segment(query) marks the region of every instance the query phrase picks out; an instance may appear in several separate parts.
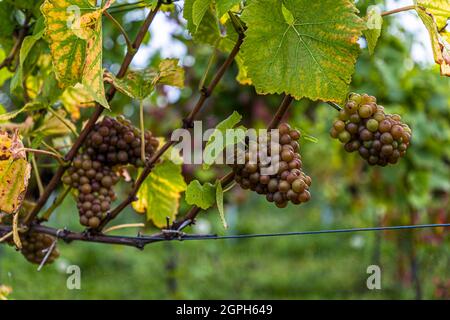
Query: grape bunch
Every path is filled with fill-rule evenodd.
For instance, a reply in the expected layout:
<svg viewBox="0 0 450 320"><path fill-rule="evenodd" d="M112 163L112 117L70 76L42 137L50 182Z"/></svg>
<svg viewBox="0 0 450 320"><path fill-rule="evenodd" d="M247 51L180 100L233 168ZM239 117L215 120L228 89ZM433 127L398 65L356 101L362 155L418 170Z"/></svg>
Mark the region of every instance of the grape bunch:
<svg viewBox="0 0 450 320"><path fill-rule="evenodd" d="M93 228L98 227L105 214L110 208L111 202L115 200L116 196L113 190L113 186L118 182L119 176L108 166L96 160L91 160L90 156L86 154L76 155L71 167L67 170L67 174L63 178L63 182L73 188L78 190L77 207L79 211L81 224Z"/></svg>
<svg viewBox="0 0 450 320"><path fill-rule="evenodd" d="M133 126L129 120L119 117L117 120L106 116L102 121L98 122L88 136L85 145L85 153L89 155L93 159L110 166L131 164L139 167L144 165L141 158L141 134L139 130ZM146 158L148 158L154 153L158 146L159 142L148 130L144 133L145 143L145 150Z"/></svg>
<svg viewBox="0 0 450 320"><path fill-rule="evenodd" d="M20 236L22 245L21 254L30 262L36 264L41 264L52 244L56 239L55 237L43 233L33 232L33 231L26 234ZM45 264L49 264L55 261L59 256L59 251L55 245L47 260ZM12 241L8 242L13 245Z"/></svg>
<svg viewBox="0 0 450 320"><path fill-rule="evenodd" d="M330 131L330 135L344 144L344 147L347 152L353 152L357 151L370 165L376 165L385 166L388 164L395 164L400 158L404 156L411 140L411 130L408 125L402 122L399 115L386 114L383 106L377 105L375 97L367 95L351 94L345 106L339 113L339 117L334 123Z"/></svg>
<svg viewBox="0 0 450 320"><path fill-rule="evenodd" d="M299 153L299 144L300 132L291 128L287 123L283 123L278 126L279 141L275 140L271 132L267 137L259 136L255 144L250 144L245 153L244 164L239 164L236 157L232 167L235 174L235 181L243 188L255 191L259 194L266 194L266 199L270 202L274 202L277 207L281 208L285 207L290 200L293 204L299 204L309 201L311 196L309 190L311 183L311 178L302 171L302 164L301 157ZM270 167L279 169L273 174L268 174L262 170Z"/></svg>
<svg viewBox="0 0 450 320"><path fill-rule="evenodd" d="M119 181L119 176L115 173L115 168L120 165L129 165L140 166L144 164L141 158L141 133L137 128L133 127L129 121L121 117L117 119L105 117L102 121L98 122L88 136L83 147L83 152L75 157L62 182L78 190L77 205L79 211L81 224L95 229L99 226L111 206L112 201L116 200L116 195L113 189L114 185ZM148 160L158 147L159 142L148 130L145 134L145 155Z"/></svg>

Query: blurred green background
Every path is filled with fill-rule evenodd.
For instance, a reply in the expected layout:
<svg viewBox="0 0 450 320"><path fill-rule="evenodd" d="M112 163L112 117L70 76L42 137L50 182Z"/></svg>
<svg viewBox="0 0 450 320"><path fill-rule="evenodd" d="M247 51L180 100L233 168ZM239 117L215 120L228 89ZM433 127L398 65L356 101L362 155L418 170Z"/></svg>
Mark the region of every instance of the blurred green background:
<svg viewBox="0 0 450 320"><path fill-rule="evenodd" d="M450 299L450 241L447 228L421 230L374 232L234 240L189 241L151 244L142 251L132 248L85 243L59 244L62 257L39 272L11 247L0 246L0 283L14 289L8 298L15 299L316 299ZM262 197L236 187L226 194L226 215L230 228L224 231L217 212L212 209L200 216L196 225L186 232L227 234L260 233L449 222L450 162L450 78L440 77L438 68L428 61L416 58L422 44L415 28L426 30L413 12L385 18L382 35L374 55L369 56L363 39L361 54L352 83L352 91L374 95L389 113L398 113L413 130L413 140L405 158L397 165L384 168L369 167L355 154L346 154L338 142L329 138L328 131L337 112L326 104L302 100L293 105L288 117L290 124L302 130L301 151L305 170L312 178L312 200L305 205L277 209ZM186 88L180 91L164 87L146 102L146 126L158 135L164 136L180 124L180 120L197 100L199 83L213 49L192 43L183 27L179 14L181 3L177 3L174 11L159 14L142 54L137 57L137 68L156 64L161 57L179 57L186 68ZM205 127L212 127L235 110L243 114L245 126L262 127L269 121L282 97L277 96L257 96L252 87L239 86L234 78L237 72L233 65L208 102L202 117ZM124 42L110 22L105 21L105 65L115 71L124 52ZM49 225L81 231L73 198L69 197L52 217ZM138 103L118 94L112 105L114 114L123 114L138 124ZM184 171L187 181L195 178L213 182L216 174L222 175L229 169L219 166L207 172L193 166L185 166ZM144 14L142 8L129 12L117 13L129 34L134 35ZM368 265L379 265L382 271L381 290L368 290L366 285ZM66 268L70 265L79 265L82 273L81 290L68 290ZM129 209L123 213L115 223L143 222L143 218ZM384 1L356 1L363 14L369 4L383 5ZM7 109L15 108L15 102L0 96ZM119 192L119 199L125 195L129 187L122 182ZM134 235L136 230L114 231L114 234ZM409 1L388 1L390 6L397 7ZM180 216L190 207L181 203ZM52 173L49 169L42 178L47 182ZM37 187L31 186L29 197L35 196ZM82 117L88 117L91 110L83 110ZM8 92L8 80L0 91ZM225 57L219 54L215 62L220 63ZM150 233L157 231L148 226L144 231Z"/></svg>

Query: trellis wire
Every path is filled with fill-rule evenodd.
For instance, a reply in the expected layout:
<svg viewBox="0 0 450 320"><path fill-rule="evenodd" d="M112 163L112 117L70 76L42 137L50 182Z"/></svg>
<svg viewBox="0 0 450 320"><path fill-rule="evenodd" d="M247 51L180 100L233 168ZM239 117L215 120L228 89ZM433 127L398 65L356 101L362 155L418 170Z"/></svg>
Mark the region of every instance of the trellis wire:
<svg viewBox="0 0 450 320"><path fill-rule="evenodd" d="M198 240L218 240L235 239L258 238L275 237L308 235L329 234L351 233L356 232L381 231L394 231L416 229L446 227L450 227L450 223L444 223L442 224L433 224L411 225L376 227L360 228L338 229L322 230L306 231L290 232L272 233L250 234L226 235L222 236L216 235L190 235L182 234L178 237L168 238L156 236L142 237L146 239L163 240L177 240L181 241Z"/></svg>

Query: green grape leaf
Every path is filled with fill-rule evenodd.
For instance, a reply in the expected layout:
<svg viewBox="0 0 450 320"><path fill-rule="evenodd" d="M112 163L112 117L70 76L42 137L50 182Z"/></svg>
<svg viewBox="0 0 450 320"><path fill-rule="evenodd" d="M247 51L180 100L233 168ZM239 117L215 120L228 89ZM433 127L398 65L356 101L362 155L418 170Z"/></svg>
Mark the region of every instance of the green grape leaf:
<svg viewBox="0 0 450 320"><path fill-rule="evenodd" d="M382 25L383 23L383 19L381 15L381 10L376 6L369 6L367 10L366 23L366 28L363 32L367 42L369 53L372 55L377 44L379 38L381 34Z"/></svg>
<svg viewBox="0 0 450 320"><path fill-rule="evenodd" d="M205 210L213 206L216 200L216 188L210 183L206 183L202 185L198 180L191 181L186 190L185 200L188 204L193 205Z"/></svg>
<svg viewBox="0 0 450 320"><path fill-rule="evenodd" d="M13 75L7 68L4 68L0 69L0 87L3 86L4 82L8 79ZM0 49L0 61L4 61L4 60L6 57L6 55L3 49L1 47ZM1 16L0 18L1 20Z"/></svg>
<svg viewBox="0 0 450 320"><path fill-rule="evenodd" d="M224 208L223 201L223 190L222 185L220 181L217 181L216 184L216 200L217 206L222 223L225 229L229 227L225 218Z"/></svg>
<svg viewBox="0 0 450 320"><path fill-rule="evenodd" d="M235 6L241 3L241 0L220 0L215 2L216 6L217 16L219 19L226 15L228 11L232 9Z"/></svg>
<svg viewBox="0 0 450 320"><path fill-rule="evenodd" d="M46 106L39 102L31 102L26 104L20 109L6 113L0 114L0 122L8 121L9 120L15 118L15 117L23 112L30 111L36 111L41 110L46 108Z"/></svg>
<svg viewBox="0 0 450 320"><path fill-rule="evenodd" d="M26 159L26 154L23 150L23 144L16 132L11 137L8 133L0 131L0 210L8 214L16 213L20 208L26 192L31 171L31 166Z"/></svg>
<svg viewBox="0 0 450 320"><path fill-rule="evenodd" d="M12 38L12 35L16 25L15 20L12 13L13 12L13 8L11 4L5 1L1 1L3 2L0 2L0 38Z"/></svg>
<svg viewBox="0 0 450 320"><path fill-rule="evenodd" d="M298 0L253 0L245 9L241 18L247 25L246 35L242 48L243 56L249 76L258 93L264 94L273 93L284 93L289 94L298 99L305 97L315 100L319 100L341 102L345 100L354 67L359 51L358 39L364 27L364 23L357 15L357 10L350 0L326 0L320 1ZM283 4L294 18L293 24L288 24L282 9Z"/></svg>
<svg viewBox="0 0 450 320"><path fill-rule="evenodd" d="M212 0L195 0L193 4L192 11L192 17L194 25L198 28L202 21L206 13L210 6L211 6Z"/></svg>
<svg viewBox="0 0 450 320"><path fill-rule="evenodd" d="M184 4L183 16L187 21L187 27L192 37L195 42L209 44L215 46L217 42L221 37L221 33L219 27L218 20L210 5L209 5L213 0L186 0ZM209 2L204 13L201 8L205 8L205 2Z"/></svg>
<svg viewBox="0 0 450 320"><path fill-rule="evenodd" d="M45 20L46 30L45 34L51 50L55 72L59 82L62 87L72 86L74 85L89 92L93 99L109 110L108 102L106 101L103 80L102 57L102 22L101 18L104 10L108 9L113 1L108 0L102 9L95 6L96 0L45 0L41 8Z"/></svg>
<svg viewBox="0 0 450 320"><path fill-rule="evenodd" d="M214 130L214 131L209 137L204 150L204 160L203 169L208 169L227 147L242 142L245 138L245 128L242 126L235 128L237 124L241 121L242 117L236 110L230 116L218 124ZM234 130L228 130L230 129L236 129Z"/></svg>
<svg viewBox="0 0 450 320"><path fill-rule="evenodd" d="M156 84L163 84L180 87L184 87L184 69L178 65L178 59L167 59L160 62L158 70L153 68L149 68L142 70L128 71L124 78L119 79L109 72L105 70L105 75L104 77L105 81L111 83L119 91L135 99L144 99L151 94Z"/></svg>
<svg viewBox="0 0 450 320"><path fill-rule="evenodd" d="M433 52L435 62L440 65L441 75L450 76L450 34L446 28L447 19L450 17L450 2L446 0L416 0L416 11L427 29L430 36Z"/></svg>
<svg viewBox="0 0 450 320"><path fill-rule="evenodd" d="M138 200L132 203L133 208L138 212L142 213L146 212L147 220L152 220L153 224L161 229L167 226L167 218L169 218L169 223L173 222L178 211L180 194L187 189L181 170L181 165L175 164L171 161L165 161L156 165L139 190L137 195Z"/></svg>
<svg viewBox="0 0 450 320"><path fill-rule="evenodd" d="M15 74L11 82L10 89L11 92L15 92L23 83L23 72L24 64L30 52L38 41L43 37L45 29L44 28L43 20L39 19L36 24L33 34L24 38L22 45L20 49L19 61L19 65Z"/></svg>

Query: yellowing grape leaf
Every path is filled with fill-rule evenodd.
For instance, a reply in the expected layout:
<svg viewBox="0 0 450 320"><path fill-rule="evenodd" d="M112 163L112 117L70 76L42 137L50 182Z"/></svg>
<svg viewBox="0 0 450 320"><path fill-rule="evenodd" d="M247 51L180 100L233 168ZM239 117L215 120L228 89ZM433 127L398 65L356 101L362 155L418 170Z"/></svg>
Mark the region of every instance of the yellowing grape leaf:
<svg viewBox="0 0 450 320"><path fill-rule="evenodd" d="M65 109L70 113L72 120L76 120L80 118L80 109L83 108L94 107L95 104L90 94L86 91L81 88L69 87L65 89L65 90L61 96L60 99L63 104Z"/></svg>
<svg viewBox="0 0 450 320"><path fill-rule="evenodd" d="M381 10L376 6L369 6L367 10L366 23L366 28L363 32L367 41L368 49L370 54L372 55L376 46L376 45L381 34L382 25L383 23L383 19L381 15Z"/></svg>
<svg viewBox="0 0 450 320"><path fill-rule="evenodd" d="M450 34L446 28L448 19L450 19L450 1L446 0L416 0L416 10L418 14L428 31L430 36L433 52L435 62L440 65L441 75L450 76Z"/></svg>
<svg viewBox="0 0 450 320"><path fill-rule="evenodd" d="M0 300L8 300L8 295L12 293L12 288L8 286L4 285L0 285Z"/></svg>
<svg viewBox="0 0 450 320"><path fill-rule="evenodd" d="M50 45L55 71L58 81L62 87L72 86L74 85L83 88L90 93L93 99L106 108L110 108L106 100L103 80L102 57L102 23L101 18L104 10L108 8L113 1L107 1L103 8L99 8L95 6L96 0L45 0L41 8L45 20L46 30L45 34Z"/></svg>
<svg viewBox="0 0 450 320"><path fill-rule="evenodd" d="M357 10L351 0L324 0L320 1L300 0L254 0L245 8L242 17L247 26L246 35L242 48L243 55L248 74L258 93L287 93L298 99L305 97L315 100L333 101L341 102L345 99L354 69L354 65L359 52L358 40L364 27L364 23L357 15ZM282 4L289 11L293 18L293 23L288 23L289 14L283 13Z"/></svg>
<svg viewBox="0 0 450 320"><path fill-rule="evenodd" d="M146 212L147 220L152 220L153 224L161 229L167 226L167 218L169 218L169 223L173 222L178 211L180 194L187 189L181 170L181 165L175 164L168 160L156 165L139 190L137 195L138 200L132 203L133 208L138 212L142 213Z"/></svg>
<svg viewBox="0 0 450 320"><path fill-rule="evenodd" d="M25 196L31 170L31 165L27 162L25 153L23 150L23 145L18 135L17 131L11 136L4 132L0 131L0 210L8 214L16 213L19 209Z"/></svg>
<svg viewBox="0 0 450 320"><path fill-rule="evenodd" d="M33 131L33 135L53 136L58 135L67 135L73 133L71 132L76 132L76 126L70 121L66 117L67 113L62 109L57 109L59 110L55 110L55 114L49 112L45 117L43 122L38 128Z"/></svg>
<svg viewBox="0 0 450 320"><path fill-rule="evenodd" d="M104 81L111 83L119 91L135 99L143 99L150 95L156 84L163 84L180 87L184 87L184 69L178 65L178 59L167 59L161 61L157 71L153 68L149 68L142 70L128 71L124 78L118 79L111 73L105 70Z"/></svg>
<svg viewBox="0 0 450 320"><path fill-rule="evenodd" d="M216 199L216 190L215 186L210 183L206 183L202 185L198 180L193 180L188 186L186 190L186 194L185 199L188 204L196 206L205 210L211 207L215 203Z"/></svg>

